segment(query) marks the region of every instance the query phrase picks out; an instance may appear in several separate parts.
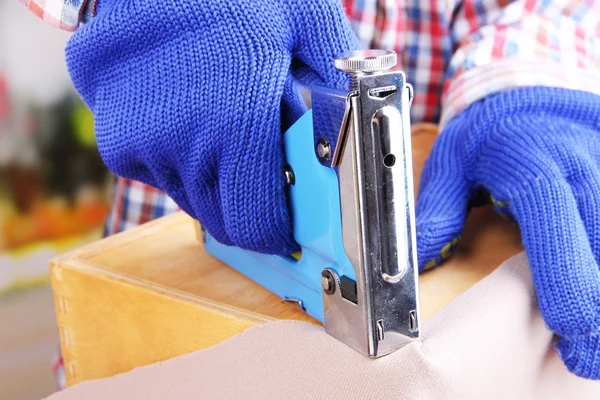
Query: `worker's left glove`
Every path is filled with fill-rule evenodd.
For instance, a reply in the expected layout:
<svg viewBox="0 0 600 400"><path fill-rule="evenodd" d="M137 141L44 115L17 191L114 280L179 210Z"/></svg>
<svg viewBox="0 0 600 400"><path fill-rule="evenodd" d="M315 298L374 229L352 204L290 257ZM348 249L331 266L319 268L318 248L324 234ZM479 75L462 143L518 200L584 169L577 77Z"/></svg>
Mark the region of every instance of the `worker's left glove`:
<svg viewBox="0 0 600 400"><path fill-rule="evenodd" d="M519 225L529 261L541 313L547 325L558 337L556 347L567 368L581 377L600 379L600 199L600 96L563 89L537 87L507 91L478 102L453 119L440 135L424 168L416 209L419 262L421 271L435 266L448 256L460 236L470 205L484 190L490 194L496 210L513 219Z"/></svg>

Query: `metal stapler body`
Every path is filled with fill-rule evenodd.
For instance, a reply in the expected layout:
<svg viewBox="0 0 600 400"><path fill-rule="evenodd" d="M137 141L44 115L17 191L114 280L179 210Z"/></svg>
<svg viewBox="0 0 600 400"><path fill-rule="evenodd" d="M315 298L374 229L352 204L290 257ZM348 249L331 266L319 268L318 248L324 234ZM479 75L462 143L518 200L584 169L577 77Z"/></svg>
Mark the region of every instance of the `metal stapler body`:
<svg viewBox="0 0 600 400"><path fill-rule="evenodd" d="M296 303L310 315L322 323L329 334L369 357L379 357L390 353L419 338L420 325L410 126L409 111L413 91L401 71L390 71L396 64L395 52L372 50L351 53L335 61L337 68L352 74L352 86L348 92L326 88L312 88L312 109L299 119L284 135L286 170L295 239L301 248L301 253L284 257L261 254L221 244L209 235L205 234L205 248L211 254L285 300Z"/></svg>

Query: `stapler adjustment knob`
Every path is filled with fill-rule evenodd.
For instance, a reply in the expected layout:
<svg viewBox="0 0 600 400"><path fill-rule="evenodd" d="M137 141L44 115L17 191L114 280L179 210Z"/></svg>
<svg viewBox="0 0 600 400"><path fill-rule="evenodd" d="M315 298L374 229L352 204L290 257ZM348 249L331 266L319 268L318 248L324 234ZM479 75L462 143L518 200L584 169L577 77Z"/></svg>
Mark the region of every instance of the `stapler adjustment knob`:
<svg viewBox="0 0 600 400"><path fill-rule="evenodd" d="M336 68L344 72L351 74L352 78L352 90L358 90L358 80L363 76L387 71L395 67L397 63L397 56L394 51L386 50L360 50L356 51L352 51L335 60L334 64Z"/></svg>

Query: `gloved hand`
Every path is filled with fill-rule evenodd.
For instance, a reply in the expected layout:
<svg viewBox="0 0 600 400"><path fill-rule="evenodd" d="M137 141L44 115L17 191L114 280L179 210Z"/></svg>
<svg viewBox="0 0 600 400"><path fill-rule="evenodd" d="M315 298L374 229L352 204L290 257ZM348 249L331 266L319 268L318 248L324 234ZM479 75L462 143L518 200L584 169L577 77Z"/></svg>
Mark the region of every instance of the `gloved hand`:
<svg viewBox="0 0 600 400"><path fill-rule="evenodd" d="M138 1L100 0L95 18L76 32L67 45L67 62L74 85L94 114L98 147L104 161L113 173L162 189L186 212L200 221L204 228L220 242L264 253L290 254L297 249L292 233L291 218L286 203L283 167L282 124L289 125L306 110L297 87L318 84L342 88L348 77L334 68L333 60L345 52L359 47L338 0L248 0Z"/></svg>
<svg viewBox="0 0 600 400"><path fill-rule="evenodd" d="M556 347L567 368L581 377L600 379L600 215L600 96L563 89L537 87L513 90L494 95L476 103L453 119L440 135L424 168L416 211L420 271L431 268L446 258L460 236L471 203L483 189L488 191L497 210L518 222L529 261L541 313L547 325L558 337Z"/></svg>

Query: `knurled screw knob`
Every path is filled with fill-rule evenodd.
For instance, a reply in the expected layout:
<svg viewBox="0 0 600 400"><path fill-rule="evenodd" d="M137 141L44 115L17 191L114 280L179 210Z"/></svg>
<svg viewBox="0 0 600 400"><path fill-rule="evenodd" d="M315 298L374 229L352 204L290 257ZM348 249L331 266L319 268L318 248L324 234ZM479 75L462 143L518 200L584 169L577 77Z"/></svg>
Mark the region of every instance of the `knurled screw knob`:
<svg viewBox="0 0 600 400"><path fill-rule="evenodd" d="M358 79L363 76L380 72L384 72L391 69L397 65L397 56L395 52L390 50L359 50L347 53L334 61L334 66L339 70L351 74L352 78L352 90L358 90Z"/></svg>

